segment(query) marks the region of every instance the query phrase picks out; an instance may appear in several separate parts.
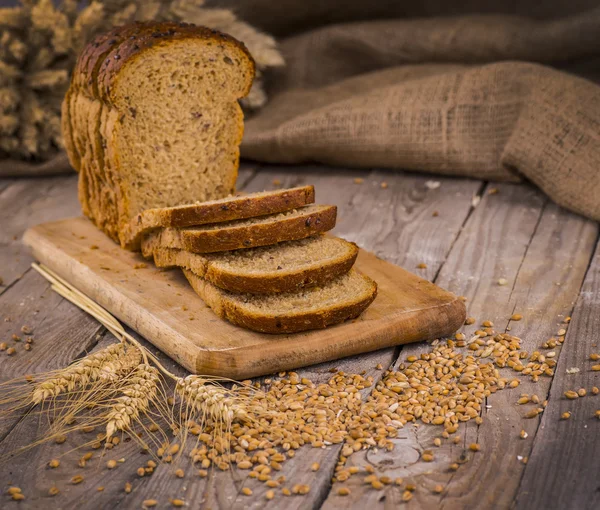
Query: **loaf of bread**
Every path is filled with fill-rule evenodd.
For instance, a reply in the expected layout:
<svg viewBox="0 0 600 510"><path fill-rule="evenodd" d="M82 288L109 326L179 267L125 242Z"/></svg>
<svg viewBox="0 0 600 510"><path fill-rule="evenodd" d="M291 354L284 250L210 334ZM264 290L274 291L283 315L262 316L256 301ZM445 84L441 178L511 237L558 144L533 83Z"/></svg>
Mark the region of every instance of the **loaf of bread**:
<svg viewBox="0 0 600 510"><path fill-rule="evenodd" d="M149 258L153 257L155 265L160 268L179 267L184 268L222 289L238 293L265 294L297 291L303 288L323 285L350 270L354 263L358 254L358 247L354 244L339 238L320 235L301 240L284 242L277 245L210 254L196 254L183 250L161 247L156 241L158 237L152 237L143 243L143 255Z"/></svg>
<svg viewBox="0 0 600 510"><path fill-rule="evenodd" d="M194 290L217 315L237 325L256 331L266 333L291 333L322 328L354 318L361 314L376 297L377 289L375 282L353 269L349 272L320 287L314 287L294 292L264 295L236 294L223 290L184 268L184 273Z"/></svg>
<svg viewBox="0 0 600 510"><path fill-rule="evenodd" d="M231 196L223 199L171 207L145 210L135 216L126 227L124 234L125 247L134 250L138 250L142 236L151 230L162 227L183 227L230 221L284 212L313 203L315 198L314 187L310 185L288 189L253 193L245 195Z"/></svg>
<svg viewBox="0 0 600 510"><path fill-rule="evenodd" d="M243 115L237 100L248 94L254 75L254 62L243 44L231 37L216 31L183 23L133 23L117 28L91 41L79 57L63 105L62 125L65 142L71 164L79 173L79 195L83 211L101 229L125 247L131 234L127 227L137 215L149 209L164 208L223 198L234 192L243 128Z"/></svg>
<svg viewBox="0 0 600 510"><path fill-rule="evenodd" d="M302 239L331 230L335 226L337 207L329 205L309 205L294 210L278 214L222 223L215 223L201 226L184 228L164 228L149 236L157 237L152 242L159 246L166 248L172 248L189 251L195 253L209 253L272 245L286 241Z"/></svg>

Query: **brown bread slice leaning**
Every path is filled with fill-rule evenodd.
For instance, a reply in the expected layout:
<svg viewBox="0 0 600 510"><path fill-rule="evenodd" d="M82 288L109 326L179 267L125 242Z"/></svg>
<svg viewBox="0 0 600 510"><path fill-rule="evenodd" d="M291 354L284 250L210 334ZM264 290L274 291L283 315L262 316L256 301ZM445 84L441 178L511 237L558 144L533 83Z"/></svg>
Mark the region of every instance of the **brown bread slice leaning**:
<svg viewBox="0 0 600 510"><path fill-rule="evenodd" d="M354 269L321 287L314 287L296 292L264 295L236 294L220 289L185 268L183 272L195 291L218 316L245 328L264 333L291 333L314 329L319 329L357 317L372 303L377 293L377 284Z"/></svg>
<svg viewBox="0 0 600 510"><path fill-rule="evenodd" d="M266 191L236 196L205 202L200 202L167 208L149 209L138 214L127 226L123 234L125 247L138 251L142 235L153 229L161 227L185 227L243 219L283 212L314 203L315 193L312 185L280 190Z"/></svg>
<svg viewBox="0 0 600 510"><path fill-rule="evenodd" d="M180 228L165 228L152 235L158 236L157 242L161 247L179 249L197 253L210 253L271 245L286 241L302 239L313 235L331 230L335 226L337 207L329 205L310 205L284 213L223 223L216 223L198 227Z"/></svg>
<svg viewBox="0 0 600 510"><path fill-rule="evenodd" d="M147 209L162 208L226 197L234 191L243 129L243 113L237 101L250 90L255 70L252 58L243 44L231 37L213 30L184 23L152 22L132 24L118 28L90 42L81 54L74 70L70 87L63 103L63 133L70 160L80 176L79 194L84 213L112 238L123 244L126 225L139 213Z"/></svg>
<svg viewBox="0 0 600 510"><path fill-rule="evenodd" d="M218 287L232 292L258 294L289 292L324 284L349 271L353 265L358 254L358 247L354 244L339 238L319 235L305 239L285 242L270 246L210 254L195 254L187 251L160 247L153 235L143 242L143 256L153 257L156 267L182 267L207 280Z"/></svg>

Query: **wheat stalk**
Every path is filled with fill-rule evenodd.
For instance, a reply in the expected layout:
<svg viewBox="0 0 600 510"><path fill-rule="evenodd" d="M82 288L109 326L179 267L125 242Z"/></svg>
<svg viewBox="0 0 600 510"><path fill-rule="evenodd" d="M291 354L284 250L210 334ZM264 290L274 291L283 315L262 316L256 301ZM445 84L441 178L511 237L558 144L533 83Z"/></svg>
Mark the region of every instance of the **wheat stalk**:
<svg viewBox="0 0 600 510"><path fill-rule="evenodd" d="M109 379L116 376L118 367L123 365L124 361L125 345L120 344L112 344L101 350L84 358L63 370L59 371L56 375L36 384L32 393L32 400L34 404L38 404L50 398L54 398L63 393L72 391L78 388L82 388L95 381L102 379Z"/></svg>
<svg viewBox="0 0 600 510"><path fill-rule="evenodd" d="M106 439L110 438L117 430L129 430L133 421L139 419L141 413L145 413L157 396L159 378L159 374L157 369L147 364L140 364L132 373L123 389L120 391L122 395L115 400L111 405L111 411L107 414Z"/></svg>
<svg viewBox="0 0 600 510"><path fill-rule="evenodd" d="M227 424L231 424L235 420L244 420L248 415L242 403L231 391L219 386L206 384L207 380L203 376L191 375L177 380L176 388L176 392L186 403L192 412L198 413L203 417L210 417L215 422L219 422L223 421Z"/></svg>

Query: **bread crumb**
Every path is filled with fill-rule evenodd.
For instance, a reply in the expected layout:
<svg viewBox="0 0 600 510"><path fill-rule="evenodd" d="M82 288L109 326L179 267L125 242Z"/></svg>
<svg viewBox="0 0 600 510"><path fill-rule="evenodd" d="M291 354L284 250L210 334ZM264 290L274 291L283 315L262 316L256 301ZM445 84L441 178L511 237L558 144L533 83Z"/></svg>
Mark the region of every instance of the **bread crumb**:
<svg viewBox="0 0 600 510"><path fill-rule="evenodd" d="M280 179L273 179L272 184L275 186L280 186L282 184Z"/></svg>
<svg viewBox="0 0 600 510"><path fill-rule="evenodd" d="M437 217L439 216L439 212L437 211L433 211L432 215L433 217Z"/></svg>
<svg viewBox="0 0 600 510"><path fill-rule="evenodd" d="M427 264L423 263L419 263L417 266L418 269L425 269L427 268Z"/></svg>
<svg viewBox="0 0 600 510"><path fill-rule="evenodd" d="M499 192L498 188L493 187L495 188L490 188L488 191L488 195L493 195L499 193Z"/></svg>
<svg viewBox="0 0 600 510"><path fill-rule="evenodd" d="M384 189L388 188L388 183L384 181L380 185L381 188Z"/></svg>
<svg viewBox="0 0 600 510"><path fill-rule="evenodd" d="M364 179L362 178L354 178L353 182L356 184L362 184L364 181Z"/></svg>
<svg viewBox="0 0 600 510"><path fill-rule="evenodd" d="M94 244L95 245L91 245L90 248L90 250L95 250L99 249L99 246Z"/></svg>
<svg viewBox="0 0 600 510"><path fill-rule="evenodd" d="M133 266L135 270L136 269L142 269L147 267L147 264L145 263L137 263Z"/></svg>
<svg viewBox="0 0 600 510"><path fill-rule="evenodd" d="M500 278L499 280L498 278L498 285L503 286L507 285L508 282L509 281L504 278Z"/></svg>

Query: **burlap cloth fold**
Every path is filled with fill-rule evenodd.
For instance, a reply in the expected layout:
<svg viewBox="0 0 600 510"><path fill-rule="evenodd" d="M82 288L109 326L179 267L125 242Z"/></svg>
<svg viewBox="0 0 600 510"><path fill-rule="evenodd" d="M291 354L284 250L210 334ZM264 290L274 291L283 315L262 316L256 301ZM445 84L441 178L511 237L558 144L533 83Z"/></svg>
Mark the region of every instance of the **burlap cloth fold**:
<svg viewBox="0 0 600 510"><path fill-rule="evenodd" d="M278 163L318 162L340 166L397 168L498 180L531 180L560 205L600 221L600 85L600 8L597 0L549 0L538 2L477 0L449 1L353 0L208 0L207 6L232 7L242 19L280 37L287 66L269 79L269 104L247 122L241 156L265 162ZM65 168L65 158L57 160L54 170ZM44 170L54 171L51 161Z"/></svg>
<svg viewBox="0 0 600 510"><path fill-rule="evenodd" d="M565 71L582 70L589 76L600 71L600 8L593 8L547 20L503 15L472 15L343 23L302 30L302 13L295 12L294 26L300 33L283 39L282 48L288 65L270 80L270 103L247 123L241 152L246 157L270 163L293 163L316 162L340 166L397 168L498 180L531 180L560 205L600 221L600 85Z"/></svg>

